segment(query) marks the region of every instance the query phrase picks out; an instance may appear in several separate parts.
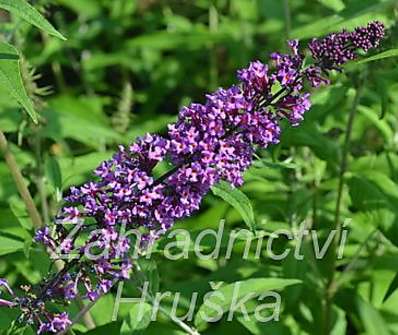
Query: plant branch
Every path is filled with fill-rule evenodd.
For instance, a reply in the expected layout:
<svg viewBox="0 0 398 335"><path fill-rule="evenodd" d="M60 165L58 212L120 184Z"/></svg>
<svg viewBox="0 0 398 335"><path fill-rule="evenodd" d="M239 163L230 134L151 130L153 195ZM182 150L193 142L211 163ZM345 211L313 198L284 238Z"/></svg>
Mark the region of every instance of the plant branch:
<svg viewBox="0 0 398 335"><path fill-rule="evenodd" d="M42 220L31 195L24 180L21 172L18 166L14 156L10 150L7 140L3 132L0 131L0 151L3 155L10 172L15 183L18 191L25 205L34 227L38 228L42 226L43 224Z"/></svg>
<svg viewBox="0 0 398 335"><path fill-rule="evenodd" d="M41 203L42 217L45 225L49 225L49 211L46 191L44 183L44 175L42 159L42 150L41 139L39 133L40 128L35 129L34 147L36 162L37 175L36 179L36 183Z"/></svg>
<svg viewBox="0 0 398 335"><path fill-rule="evenodd" d="M362 93L363 84L359 84L357 88L348 119L345 134L342 156L340 164L338 183L337 196L334 220L334 228L337 232L334 236L331 251L331 261L332 265L331 274L327 284L325 295L324 324L324 335L330 335L332 328L332 308L334 296L337 290L335 275L336 277L336 257L338 245L340 243L342 230L341 217L341 210L343 193L345 181L344 179L348 163L348 156L350 149L350 144L353 126L358 107Z"/></svg>

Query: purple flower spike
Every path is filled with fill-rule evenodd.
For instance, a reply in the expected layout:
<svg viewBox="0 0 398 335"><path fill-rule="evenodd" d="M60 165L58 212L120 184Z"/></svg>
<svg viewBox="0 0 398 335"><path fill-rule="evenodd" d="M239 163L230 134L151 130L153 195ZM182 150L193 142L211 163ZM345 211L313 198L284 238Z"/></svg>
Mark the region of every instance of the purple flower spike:
<svg viewBox="0 0 398 335"><path fill-rule="evenodd" d="M115 282L130 279L133 267L129 253L132 247L123 232L130 230L139 231L138 244L142 249L159 238L172 227L177 220L190 216L199 209L203 198L215 184L223 180L236 187L244 183L243 175L252 163L256 148L265 148L279 142L282 121L296 127L302 123L311 106L310 93L306 90L307 84L313 87L329 84L328 73L332 70L339 70L343 64L358 57L357 49L367 50L378 46L384 34L384 26L376 21L354 30L330 34L324 38L312 40L308 46L313 59L310 66L304 65L304 54L297 40L288 41L289 53L272 53L270 65L257 60L237 72L238 83L228 88L221 88L206 96L203 104L193 103L181 109L176 122L169 125L166 135L146 134L127 147L121 146L111 159L104 162L94 171L95 179L77 187L72 187L65 198L65 206L58 212L53 233L48 227L40 228L35 235L35 241L64 255L73 251L74 259L66 262L64 270L47 278L34 293L17 300L22 310L21 321L37 323L39 333L54 333L65 330L71 323L66 313L53 314L47 310L47 302L71 301L78 296L94 301L109 291ZM159 177L157 168L159 163L171 168ZM14 307L14 303L0 299L0 305ZM11 289L3 279L0 283L12 294Z"/></svg>
<svg viewBox="0 0 398 335"><path fill-rule="evenodd" d="M366 53L370 48L374 48L378 46L385 33L383 24L377 20L369 23L366 27L358 27L352 32L343 31L343 32L330 34L322 39L313 39L308 46L311 52L313 57L320 67L326 69L338 69L345 63L358 57L356 50L359 49L363 49Z"/></svg>

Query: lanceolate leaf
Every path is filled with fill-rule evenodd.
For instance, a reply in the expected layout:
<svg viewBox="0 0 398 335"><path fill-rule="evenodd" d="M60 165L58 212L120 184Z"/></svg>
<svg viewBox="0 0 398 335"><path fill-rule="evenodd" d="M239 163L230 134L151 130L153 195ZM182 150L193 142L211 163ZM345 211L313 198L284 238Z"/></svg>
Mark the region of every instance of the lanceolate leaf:
<svg viewBox="0 0 398 335"><path fill-rule="evenodd" d="M33 120L35 122L37 122L37 115L34 109L33 104L27 94L25 90L20 72L19 63L19 55L17 50L12 46L4 42L0 42L0 84L9 92L10 96L16 100L27 112Z"/></svg>
<svg viewBox="0 0 398 335"><path fill-rule="evenodd" d="M25 0L0 0L0 7L20 17L28 22L33 25L53 36L57 37L63 40L66 40L66 38L52 26L50 22L49 22L33 7Z"/></svg>
<svg viewBox="0 0 398 335"><path fill-rule="evenodd" d="M18 251L22 250L24 247L24 243L21 241L8 237L4 236L0 236L0 255L4 255Z"/></svg>
<svg viewBox="0 0 398 335"><path fill-rule="evenodd" d="M398 55L398 49L392 49L385 51L373 56L363 59L358 62L358 64L374 61L386 58L395 57L397 57Z"/></svg>
<svg viewBox="0 0 398 335"><path fill-rule="evenodd" d="M145 334L145 331L148 327L151 322L152 306L146 303L139 303L132 306L129 311L129 315L124 323L123 323L120 334L123 335L140 335Z"/></svg>
<svg viewBox="0 0 398 335"><path fill-rule="evenodd" d="M255 231L255 222L253 210L251 203L247 196L243 192L236 188L231 187L227 182L221 182L217 185L212 187L212 192L216 195L220 197L227 202L237 210L240 214L245 222L251 230Z"/></svg>

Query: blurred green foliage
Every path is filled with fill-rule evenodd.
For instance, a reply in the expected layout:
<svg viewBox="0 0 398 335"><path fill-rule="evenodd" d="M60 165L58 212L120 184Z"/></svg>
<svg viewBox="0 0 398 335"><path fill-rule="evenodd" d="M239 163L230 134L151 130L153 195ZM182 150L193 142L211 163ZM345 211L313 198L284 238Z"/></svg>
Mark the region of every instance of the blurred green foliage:
<svg viewBox="0 0 398 335"><path fill-rule="evenodd" d="M381 51L396 48L398 40L397 16L398 2L389 0L111 0L39 0L30 2L68 39L64 41L32 27L16 15L0 11L2 41L14 44L22 55L21 72L28 93L40 120L34 125L6 90L0 86L0 130L5 133L45 222L50 222L59 205L61 192L90 178L90 172L101 161L111 156L118 144L127 144L146 132L164 132L167 123L175 119L178 109L191 101L202 101L205 93L233 83L236 70L256 58L265 60L272 51L286 49L285 41L289 38L309 39L342 28L350 29L374 19L382 20L390 29ZM260 153L257 161L246 175L246 183L242 190L251 201L257 233L269 234L280 228L297 228L305 219L315 230L322 246L334 222L340 167L348 118L359 85L362 92L353 126L342 196L341 219L350 219L348 238L343 258L335 262L329 256L318 260L313 256L311 235L303 241L304 261L291 257L279 262L268 258L242 260L243 241L235 246L232 260L201 261L191 254L188 260L170 261L156 253L153 269L157 274L161 291L180 291L186 304L194 291L199 292L198 310L211 281L230 283L261 278L286 278L302 280L302 284L286 287L282 293L281 321L263 324L238 318L232 322L221 321L203 326L203 334L323 334L328 280L335 271L338 281L332 307L333 335L350 334L398 334L398 295L397 290L398 248L398 66L394 57L363 63L350 64L345 74L335 73L332 86L318 90L313 96L313 106L302 127L285 129L280 144ZM7 277L14 287L25 283L36 284L47 272L51 264L44 252L31 246L33 229L4 161L0 161L0 277ZM165 334L184 334L168 318L162 318L139 329L129 315L130 306L122 306L118 322L111 323L114 295L110 294L100 300L92 310L93 318L99 327L87 333L92 335L126 333ZM189 229L193 235L205 228L217 228L221 219L226 218L226 229L244 228L251 219L210 193L200 212L175 227ZM5 334L17 312L1 309L0 314L0 329ZM274 242L278 251L293 245L285 237ZM126 284L124 295L137 294L132 284ZM87 331L83 325L76 325L76 334ZM69 306L71 310L76 314L77 306ZM188 310L181 305L181 315Z"/></svg>

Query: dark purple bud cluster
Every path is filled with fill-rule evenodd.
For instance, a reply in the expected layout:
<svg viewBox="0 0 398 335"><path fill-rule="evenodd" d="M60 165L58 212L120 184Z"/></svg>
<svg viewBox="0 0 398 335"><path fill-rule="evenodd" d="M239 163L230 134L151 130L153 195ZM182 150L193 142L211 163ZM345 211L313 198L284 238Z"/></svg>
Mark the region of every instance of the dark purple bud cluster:
<svg viewBox="0 0 398 335"><path fill-rule="evenodd" d="M366 52L372 48L376 48L379 44L384 35L384 25L380 22L374 21L369 23L366 27L358 27L353 32L343 31L339 33L333 33L321 39L313 39L308 46L317 65L326 70L333 69L337 69L348 61L356 59L358 55L356 50L362 49Z"/></svg>
<svg viewBox="0 0 398 335"><path fill-rule="evenodd" d="M330 35L323 39L315 39L308 45L316 64L304 67L304 55L300 52L298 40L288 42L291 52L287 54L272 53L270 66L258 61L251 62L249 67L238 71L238 85L208 94L203 104L194 103L180 110L177 122L168 126L167 136L147 134L128 147L121 146L113 158L102 163L95 171L96 179L78 187L72 187L56 219L54 231L46 227L37 231L35 239L56 253L67 255L73 252L76 259L68 261L62 271L45 280L35 293L29 293L23 302L24 320L37 324L40 333L55 332L67 326L70 322L66 314L49 314L44 306L47 301L69 302L80 296L93 300L110 290L114 281L128 279L132 266L129 256L132 241L125 235L125 230L135 229L140 232L140 246L144 248L165 233L179 219L189 216L199 208L202 199L212 186L223 179L236 187L243 184L243 174L252 162L254 150L258 147L264 148L279 141L281 120L285 119L295 127L303 121L305 112L310 109L310 94L304 90L306 80L314 87L330 82L321 74L355 58L357 48L367 49L377 46L383 35L383 26L377 22L372 22L365 28L358 28L352 33L344 32ZM170 166L170 171L157 177L156 167L161 163Z"/></svg>

